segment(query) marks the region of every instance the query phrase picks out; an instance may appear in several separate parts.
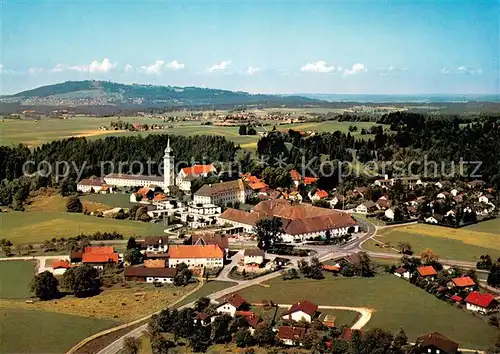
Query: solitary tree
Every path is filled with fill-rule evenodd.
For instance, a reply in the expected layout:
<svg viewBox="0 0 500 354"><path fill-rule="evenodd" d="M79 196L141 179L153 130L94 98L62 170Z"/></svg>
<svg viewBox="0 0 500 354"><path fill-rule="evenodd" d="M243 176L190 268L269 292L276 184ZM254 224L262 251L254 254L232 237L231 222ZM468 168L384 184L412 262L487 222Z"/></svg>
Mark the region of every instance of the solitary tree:
<svg viewBox="0 0 500 354"><path fill-rule="evenodd" d="M421 254L420 256L423 264L429 264L437 262L439 260L439 256L435 253L430 248L426 248Z"/></svg>
<svg viewBox="0 0 500 354"><path fill-rule="evenodd" d="M66 289L77 296L82 296L93 295L99 292L100 285L100 281L99 274L98 270L88 265L81 265L81 266L70 268L64 273L62 283L62 287Z"/></svg>
<svg viewBox="0 0 500 354"><path fill-rule="evenodd" d="M56 298L58 294L58 281L50 271L45 271L35 276L31 284L31 290L35 295L37 297L42 300L50 300Z"/></svg>
<svg viewBox="0 0 500 354"><path fill-rule="evenodd" d="M277 243L281 242L281 235L283 234L282 225L282 221L276 217L271 218L266 218L259 220L254 228L254 231L257 236L258 240L258 248L266 251L270 249Z"/></svg>
<svg viewBox="0 0 500 354"><path fill-rule="evenodd" d="M79 198L75 196L71 196L68 200L66 204L67 213L68 212L77 213L81 213L83 210L83 206Z"/></svg>

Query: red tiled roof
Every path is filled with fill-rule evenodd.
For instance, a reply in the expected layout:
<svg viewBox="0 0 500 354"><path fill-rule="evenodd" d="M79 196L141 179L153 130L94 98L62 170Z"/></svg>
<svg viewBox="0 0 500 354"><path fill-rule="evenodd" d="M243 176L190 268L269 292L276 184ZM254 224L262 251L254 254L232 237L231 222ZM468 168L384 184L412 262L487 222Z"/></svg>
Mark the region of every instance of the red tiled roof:
<svg viewBox="0 0 500 354"><path fill-rule="evenodd" d="M234 293L226 296L221 304L228 303L235 307L237 309L239 308L246 302L244 298L242 298L239 294L235 293Z"/></svg>
<svg viewBox="0 0 500 354"><path fill-rule="evenodd" d="M304 184L306 185L310 185L314 183L318 180L318 178L312 177L304 177Z"/></svg>
<svg viewBox="0 0 500 354"><path fill-rule="evenodd" d="M282 316L285 316L295 312L301 311L311 316L313 316L316 312L318 308L318 306L307 300L293 304Z"/></svg>
<svg viewBox="0 0 500 354"><path fill-rule="evenodd" d="M163 200L168 199L167 195L163 193L160 193L156 195L153 199L155 201L159 201Z"/></svg>
<svg viewBox="0 0 500 354"><path fill-rule="evenodd" d="M67 269L71 267L69 261L65 260L56 260L50 264L53 269L61 268L63 268Z"/></svg>
<svg viewBox="0 0 500 354"><path fill-rule="evenodd" d="M265 183L261 181L259 182L257 182L249 183L249 187L253 190L257 190L262 189L267 187L269 186Z"/></svg>
<svg viewBox="0 0 500 354"><path fill-rule="evenodd" d="M207 165L195 165L191 167L182 168L182 172L186 175L197 175L206 174L214 170L214 166L211 164Z"/></svg>
<svg viewBox="0 0 500 354"><path fill-rule="evenodd" d="M116 253L107 253L109 254L101 253L84 253L82 257L82 262L85 263L118 263L118 254Z"/></svg>
<svg viewBox="0 0 500 354"><path fill-rule="evenodd" d="M84 248L84 253L103 254L109 254L114 253L114 249L113 246L89 246Z"/></svg>
<svg viewBox="0 0 500 354"><path fill-rule="evenodd" d="M327 192L324 190L318 189L315 194L318 197L322 199L323 198L329 197L328 196L328 192Z"/></svg>
<svg viewBox="0 0 500 354"><path fill-rule="evenodd" d="M296 341L294 340L300 341L304 338L305 332L305 328L301 327L285 326L280 326L279 329L278 333L278 337L283 340L291 340Z"/></svg>
<svg viewBox="0 0 500 354"><path fill-rule="evenodd" d="M327 271L337 272L341 270L340 266L334 265L323 265L323 269Z"/></svg>
<svg viewBox="0 0 500 354"><path fill-rule="evenodd" d="M220 248L224 250L229 248L228 237L225 235L212 233L208 232L203 233L196 233L191 236L191 245L205 245L214 244L219 245Z"/></svg>
<svg viewBox="0 0 500 354"><path fill-rule="evenodd" d="M437 274L436 270L432 267L434 266L422 266L417 268L418 273L423 277L428 276L432 276Z"/></svg>
<svg viewBox="0 0 500 354"><path fill-rule="evenodd" d="M293 168L290 172L290 173L292 180L297 181L301 181L302 179L302 175L299 174L301 173L299 173L294 169Z"/></svg>
<svg viewBox="0 0 500 354"><path fill-rule="evenodd" d="M403 274L408 271L407 270L407 269L403 267L400 267L396 269L395 272L399 274Z"/></svg>
<svg viewBox="0 0 500 354"><path fill-rule="evenodd" d="M198 258L224 258L224 253L221 248L217 245L171 245L169 248L169 255L170 259L178 259L191 258L189 259Z"/></svg>
<svg viewBox="0 0 500 354"><path fill-rule="evenodd" d="M462 302L463 299L461 299L463 298L457 295L454 295L449 298L452 300L458 302Z"/></svg>
<svg viewBox="0 0 500 354"><path fill-rule="evenodd" d="M476 284L473 279L472 279L468 276L464 276L456 278L455 278L451 280L457 287L467 287L476 285Z"/></svg>
<svg viewBox="0 0 500 354"><path fill-rule="evenodd" d="M465 302L478 306L485 308L487 308L493 305L496 301L493 295L489 294L482 294L478 292L474 291L473 291L466 297Z"/></svg>

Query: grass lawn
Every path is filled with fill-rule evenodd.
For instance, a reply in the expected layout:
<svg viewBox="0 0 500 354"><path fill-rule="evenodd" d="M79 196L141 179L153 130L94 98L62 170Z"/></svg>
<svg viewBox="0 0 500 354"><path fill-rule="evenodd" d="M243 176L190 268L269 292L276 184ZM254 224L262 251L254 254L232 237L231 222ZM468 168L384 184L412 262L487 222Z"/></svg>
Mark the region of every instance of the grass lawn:
<svg viewBox="0 0 500 354"><path fill-rule="evenodd" d="M379 231L375 237L377 241L396 247L398 243L405 241L410 243L415 253L419 254L426 248L430 248L435 252L443 259L452 259L470 261L478 261L481 254L488 254L495 259L500 257L500 235L491 233L476 231L466 228L457 229L421 224L414 224L412 225L404 226L386 229ZM370 250L379 251L390 251L389 248L384 248L376 247L374 242L368 240L363 246Z"/></svg>
<svg viewBox="0 0 500 354"><path fill-rule="evenodd" d="M155 134L173 134L185 136L202 135L217 135L224 136L245 148L256 148L256 144L259 139L259 135L251 136L239 136L238 127L225 127L210 125L203 125L198 121L192 121L169 123L156 119L141 117L121 117L120 120L125 122L147 124L159 124L172 125L172 128L161 130L146 132L104 131L98 129L103 126L109 127L111 121L116 121L119 117L102 118L80 117L69 119L43 119L39 121L18 120L6 119L0 122L0 145L16 145L20 143L35 147L51 141L76 136L83 136L89 139L96 139L108 136L125 136ZM358 131L350 134L359 135L362 128L368 128L376 124L371 122L346 122L327 121L323 122L316 122L279 125L277 129L286 131L291 128L305 131L314 130L321 132L332 132L337 130L348 133L349 126L354 125L358 127ZM264 131L260 126L257 131ZM266 128L271 131L272 126Z"/></svg>
<svg viewBox="0 0 500 354"><path fill-rule="evenodd" d="M119 324L115 321L96 319L43 311L15 309L4 308L0 307L0 351L3 353L64 353L80 341L87 337L104 329L113 327Z"/></svg>
<svg viewBox="0 0 500 354"><path fill-rule="evenodd" d="M354 278L334 277L327 274L324 280L306 280L302 279L285 281L280 278L273 279L265 283L270 287L254 286L239 291L240 295L251 302L259 302L263 299L272 300L276 303L283 303L290 304L303 299L307 299L319 305L366 307L373 308L375 312L366 328L380 327L395 332L403 327L411 341L418 336L427 333L436 331L460 343L462 347L484 349L494 341L498 335L498 331L488 325L486 321L464 310L458 309L415 286L406 281L389 274L378 275L373 278Z"/></svg>
<svg viewBox="0 0 500 354"><path fill-rule="evenodd" d="M10 308L43 310L45 311L76 315L93 318L97 318L128 322L145 316L151 314L164 308L193 289L197 285L193 283L185 287L165 286L156 288L151 284L144 284L133 284L127 288L104 289L99 295L87 298L77 298L73 296L67 296L56 300L35 302L34 304L26 304L25 302L16 300L0 300L0 307Z"/></svg>
<svg viewBox="0 0 500 354"><path fill-rule="evenodd" d="M10 212L8 213L0 213L0 227L2 238L7 238L15 244L38 243L48 239L64 237L66 238L76 236L81 233L90 234L98 231L103 232L110 232L114 231L124 234L125 237L134 236L163 235L164 226L160 224L153 224L127 220L118 220L106 218L99 218L82 214L69 213L65 212Z"/></svg>
<svg viewBox="0 0 500 354"><path fill-rule="evenodd" d="M0 261L0 299L24 299L30 297L30 283L32 280L35 273L35 264L31 261Z"/></svg>
<svg viewBox="0 0 500 354"><path fill-rule="evenodd" d="M469 226L465 227L464 230L483 232L489 233L498 234L500 235L500 218L495 218L497 219L493 219L482 222Z"/></svg>
<svg viewBox="0 0 500 354"><path fill-rule="evenodd" d="M194 301L198 299L227 288L233 286L237 285L237 283L233 282L220 281L216 280L210 280L212 281L205 282L203 286L199 290L192 294L188 296L182 301L178 303L175 307L180 307Z"/></svg>
<svg viewBox="0 0 500 354"><path fill-rule="evenodd" d="M112 207L130 208L136 204L130 202L130 196L126 194L118 193L114 193L110 194L94 194L84 195L79 198L84 202L86 201L88 202L92 202L105 205Z"/></svg>

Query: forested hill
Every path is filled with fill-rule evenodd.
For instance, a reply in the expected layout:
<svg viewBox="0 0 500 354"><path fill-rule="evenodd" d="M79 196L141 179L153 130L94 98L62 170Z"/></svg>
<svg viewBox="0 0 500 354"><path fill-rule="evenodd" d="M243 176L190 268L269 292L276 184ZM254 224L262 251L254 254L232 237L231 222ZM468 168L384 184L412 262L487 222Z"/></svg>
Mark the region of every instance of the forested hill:
<svg viewBox="0 0 500 354"><path fill-rule="evenodd" d="M86 80L88 81L71 81L40 87L22 92L9 96L2 97L1 101L8 102L21 102L25 104L44 104L55 105L59 104L72 106L105 104L123 106L195 106L218 105L249 105L253 104L268 105L289 105L293 106L320 103L324 101L297 96L287 96L256 94L250 94L246 92L194 87L161 86L134 84L130 85L104 81Z"/></svg>

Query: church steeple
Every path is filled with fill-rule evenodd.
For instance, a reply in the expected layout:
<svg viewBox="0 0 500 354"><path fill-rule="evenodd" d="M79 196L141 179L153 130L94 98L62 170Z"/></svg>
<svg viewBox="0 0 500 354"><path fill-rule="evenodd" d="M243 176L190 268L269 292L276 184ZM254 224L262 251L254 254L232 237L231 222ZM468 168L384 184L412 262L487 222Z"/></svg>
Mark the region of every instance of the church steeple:
<svg viewBox="0 0 500 354"><path fill-rule="evenodd" d="M172 150L170 146L170 138L168 138L167 146L164 151L165 152L164 159L164 191L169 194L169 187L175 185L174 157L175 156L171 155Z"/></svg>

